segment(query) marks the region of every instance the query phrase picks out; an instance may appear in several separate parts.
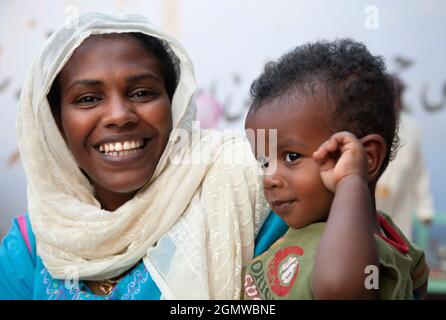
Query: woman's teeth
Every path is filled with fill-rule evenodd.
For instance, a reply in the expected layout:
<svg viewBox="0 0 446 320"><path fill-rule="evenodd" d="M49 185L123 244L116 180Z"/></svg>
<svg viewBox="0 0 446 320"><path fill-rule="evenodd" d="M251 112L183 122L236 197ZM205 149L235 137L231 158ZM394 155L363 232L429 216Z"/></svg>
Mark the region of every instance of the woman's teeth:
<svg viewBox="0 0 446 320"><path fill-rule="evenodd" d="M133 141L129 141L103 144L99 146L99 151L108 155L115 156L125 156L133 154L137 152L139 148L143 148L144 144L143 140L137 140Z"/></svg>

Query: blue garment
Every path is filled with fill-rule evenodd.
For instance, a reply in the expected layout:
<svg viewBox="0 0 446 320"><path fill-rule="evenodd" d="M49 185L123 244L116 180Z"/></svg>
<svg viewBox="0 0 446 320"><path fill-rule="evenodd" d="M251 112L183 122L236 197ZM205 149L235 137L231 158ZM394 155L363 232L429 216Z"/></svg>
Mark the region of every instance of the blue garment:
<svg viewBox="0 0 446 320"><path fill-rule="evenodd" d="M20 232L18 221L14 220L13 224L9 232L2 241L0 248L0 299L32 299L34 288L35 259L32 257L35 257L35 240L33 234L29 234L29 239L31 247L31 255Z"/></svg>
<svg viewBox="0 0 446 320"><path fill-rule="evenodd" d="M0 249L0 299L46 300L157 300L160 298L161 293L147 271L143 263L140 263L122 279L118 283L108 296L101 296L93 294L83 281L77 282L53 279L48 272L39 256L36 255L35 240L28 217L26 216L27 232L30 248L28 248L20 230L18 219L14 220L11 230L3 240Z"/></svg>
<svg viewBox="0 0 446 320"><path fill-rule="evenodd" d="M283 235L285 234L289 227L275 212L271 211L258 234L256 238L255 243L254 257L256 257L264 252L269 249L270 246L275 242Z"/></svg>
<svg viewBox="0 0 446 320"><path fill-rule="evenodd" d="M15 219L9 232L2 241L0 248L0 299L45 300L159 300L161 293L142 262L141 262L118 283L109 295L105 296L94 295L82 280L75 284L71 281L53 279L43 264L42 260L36 254L35 240L27 215L26 219L28 242L22 237L18 220ZM261 229L256 240L256 252L262 253L286 231L283 227L284 223L281 219L271 212Z"/></svg>

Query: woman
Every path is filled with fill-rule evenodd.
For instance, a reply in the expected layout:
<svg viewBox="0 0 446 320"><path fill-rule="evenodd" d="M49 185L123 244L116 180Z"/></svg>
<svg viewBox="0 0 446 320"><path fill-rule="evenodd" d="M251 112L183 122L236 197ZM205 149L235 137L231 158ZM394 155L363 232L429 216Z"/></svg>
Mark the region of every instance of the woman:
<svg viewBox="0 0 446 320"><path fill-rule="evenodd" d="M35 58L22 90L17 128L20 151L28 182L28 215L17 219L0 247L0 299L238 299L241 295L241 270L253 256L254 238L266 216L267 206L263 196L255 159L251 155L248 145L238 137L205 132L197 133L191 126L196 112L191 100L195 85L192 63L180 43L153 27L144 17L136 15L114 15L93 13L82 16L75 30L63 28L55 32ZM245 155L243 164L220 161L235 154ZM195 161L197 154L210 161Z"/></svg>

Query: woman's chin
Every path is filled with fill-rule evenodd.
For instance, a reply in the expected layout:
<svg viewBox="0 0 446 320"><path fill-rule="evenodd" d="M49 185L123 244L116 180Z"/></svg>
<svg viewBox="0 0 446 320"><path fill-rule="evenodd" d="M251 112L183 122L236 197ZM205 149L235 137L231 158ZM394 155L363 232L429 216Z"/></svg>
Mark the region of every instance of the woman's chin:
<svg viewBox="0 0 446 320"><path fill-rule="evenodd" d="M126 181L126 183L121 185L116 185L110 186L106 189L111 193L112 193L124 195L129 194L134 194L138 192L146 183L149 179L147 179L147 180L135 182L136 183L129 183L129 181Z"/></svg>
<svg viewBox="0 0 446 320"><path fill-rule="evenodd" d="M97 198L110 197L116 197L120 198L128 196L132 197L142 188L143 188L150 179L151 176L146 179L141 179L141 178L133 180L131 179L122 179L122 181L118 180L118 181L103 182L99 185L94 182Z"/></svg>

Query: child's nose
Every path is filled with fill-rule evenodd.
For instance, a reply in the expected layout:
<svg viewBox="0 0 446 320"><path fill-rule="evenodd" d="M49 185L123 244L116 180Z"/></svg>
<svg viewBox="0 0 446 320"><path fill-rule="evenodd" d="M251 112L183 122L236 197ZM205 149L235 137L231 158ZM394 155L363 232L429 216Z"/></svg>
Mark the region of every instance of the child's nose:
<svg viewBox="0 0 446 320"><path fill-rule="evenodd" d="M284 186L284 181L277 169L278 168L267 168L264 173L263 180L263 184L265 189L280 188Z"/></svg>
<svg viewBox="0 0 446 320"><path fill-rule="evenodd" d="M117 127L122 128L124 127L136 125L138 121L138 116L134 109L133 105L125 99L121 97L113 97L105 106L105 113L103 119L103 124L107 127Z"/></svg>

